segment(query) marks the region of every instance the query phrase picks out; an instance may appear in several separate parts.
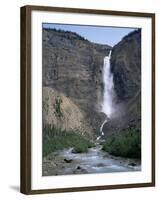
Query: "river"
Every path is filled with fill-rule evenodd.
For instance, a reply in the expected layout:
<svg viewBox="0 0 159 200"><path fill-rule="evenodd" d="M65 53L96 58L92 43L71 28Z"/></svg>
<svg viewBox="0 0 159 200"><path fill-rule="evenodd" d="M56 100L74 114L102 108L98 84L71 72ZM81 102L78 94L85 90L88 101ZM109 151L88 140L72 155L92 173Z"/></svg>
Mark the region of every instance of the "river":
<svg viewBox="0 0 159 200"><path fill-rule="evenodd" d="M43 174L44 176L49 175L57 175L76 174L100 173L121 172L140 171L141 169L140 161L135 159L131 159L112 156L105 152L101 150L101 145L96 145L98 146L89 149L87 153L73 153L72 148L63 150L52 154L44 160L43 165Z"/></svg>

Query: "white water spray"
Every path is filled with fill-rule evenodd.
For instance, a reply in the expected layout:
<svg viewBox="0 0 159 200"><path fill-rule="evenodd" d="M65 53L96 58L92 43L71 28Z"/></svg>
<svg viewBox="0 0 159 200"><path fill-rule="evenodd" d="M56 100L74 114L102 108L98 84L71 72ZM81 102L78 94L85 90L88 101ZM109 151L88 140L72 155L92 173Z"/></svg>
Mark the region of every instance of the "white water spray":
<svg viewBox="0 0 159 200"><path fill-rule="evenodd" d="M113 74L111 73L110 66L111 52L110 50L108 57L107 55L104 59L104 63L103 68L104 68L103 73L104 91L104 93L102 107L102 112L105 113L108 118L111 118L114 111L113 102L114 95L114 91ZM103 128L104 125L107 121L107 119L106 119L101 126L100 131L102 135L104 135Z"/></svg>

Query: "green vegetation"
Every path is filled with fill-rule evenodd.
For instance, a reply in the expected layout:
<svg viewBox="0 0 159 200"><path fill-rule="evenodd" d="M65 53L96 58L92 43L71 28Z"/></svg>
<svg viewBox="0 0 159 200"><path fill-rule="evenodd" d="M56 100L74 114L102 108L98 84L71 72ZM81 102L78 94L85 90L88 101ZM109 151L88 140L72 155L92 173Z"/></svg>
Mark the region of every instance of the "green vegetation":
<svg viewBox="0 0 159 200"><path fill-rule="evenodd" d="M86 152L89 150L87 149L93 146L93 145L86 137L81 135L80 133L73 131L69 131L61 130L60 128L56 128L55 126L48 125L43 128L43 156L47 156L50 153L55 151L60 150L67 148L73 147L75 152L78 153Z"/></svg>
<svg viewBox="0 0 159 200"><path fill-rule="evenodd" d="M138 133L132 130L129 131L129 133L127 129L125 132L121 134L121 133L112 136L107 139L106 140L103 144L103 150L113 155L118 156L132 158L141 158L141 135Z"/></svg>
<svg viewBox="0 0 159 200"><path fill-rule="evenodd" d="M60 118L61 117L63 117L63 114L61 110L61 104L62 102L61 97L60 99L59 97L55 99L55 112L56 116Z"/></svg>

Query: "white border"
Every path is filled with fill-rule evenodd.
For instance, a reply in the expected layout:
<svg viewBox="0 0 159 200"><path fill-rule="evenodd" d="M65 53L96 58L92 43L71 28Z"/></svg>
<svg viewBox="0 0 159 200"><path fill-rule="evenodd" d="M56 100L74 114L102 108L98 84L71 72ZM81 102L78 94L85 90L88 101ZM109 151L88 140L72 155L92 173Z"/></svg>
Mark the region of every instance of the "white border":
<svg viewBox="0 0 159 200"><path fill-rule="evenodd" d="M104 185L130 184L137 183L147 183L151 182L151 135L151 63L151 26L152 26L150 18L132 17L117 16L105 15L85 14L52 12L40 11L32 11L32 19L31 26L32 34L31 32L32 44L31 50L32 52L32 95L32 135L31 139L32 143L31 164L32 162L31 171L32 171L31 178L31 186L32 190L41 189L66 188L71 187L97 186ZM142 28L142 172L133 172L111 173L99 174L77 175L55 176L46 177L42 177L42 22L53 23L80 24L87 25L116 26L122 25L122 27L137 27Z"/></svg>

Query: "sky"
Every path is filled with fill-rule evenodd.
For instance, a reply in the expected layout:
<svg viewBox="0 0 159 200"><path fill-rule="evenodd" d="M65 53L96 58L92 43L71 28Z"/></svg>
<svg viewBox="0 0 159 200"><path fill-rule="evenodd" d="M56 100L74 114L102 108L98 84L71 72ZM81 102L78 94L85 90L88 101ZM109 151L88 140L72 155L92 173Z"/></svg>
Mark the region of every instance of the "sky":
<svg viewBox="0 0 159 200"><path fill-rule="evenodd" d="M54 28L63 30L68 31L76 32L78 34L82 36L86 39L92 42L97 43L103 44L107 44L113 47L116 44L126 35L131 32L135 30L134 28L130 28L114 27L93 26L74 25L59 24L55 24L51 23L52 24L46 23L48 24L44 23L43 26L45 28Z"/></svg>

